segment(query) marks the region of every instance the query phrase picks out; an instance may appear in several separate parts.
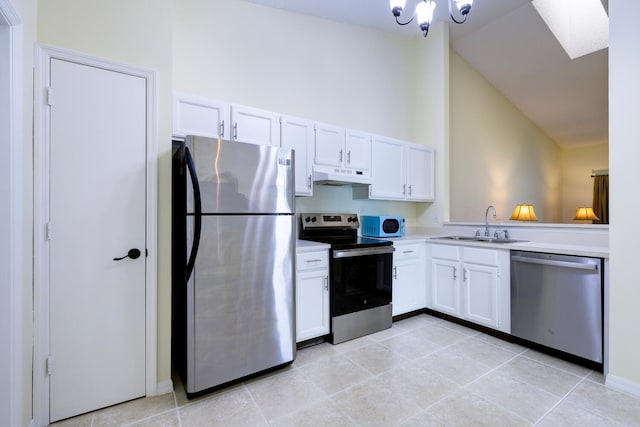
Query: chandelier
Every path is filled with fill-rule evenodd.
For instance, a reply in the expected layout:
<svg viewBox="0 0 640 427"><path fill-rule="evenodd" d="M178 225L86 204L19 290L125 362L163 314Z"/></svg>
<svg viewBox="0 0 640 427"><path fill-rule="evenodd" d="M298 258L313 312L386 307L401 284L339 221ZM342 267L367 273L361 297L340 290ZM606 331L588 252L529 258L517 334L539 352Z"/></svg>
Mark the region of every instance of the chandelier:
<svg viewBox="0 0 640 427"><path fill-rule="evenodd" d="M390 7L393 15L399 25L407 25L415 19L426 37L428 33L429 27L433 17L433 13L436 7L435 0L418 0L415 9L413 16L406 22L401 22L399 18L403 11L407 0L390 0ZM473 0L445 0L447 1L451 18L455 23L460 24L465 23L471 8ZM458 16L457 20L452 7L452 2L455 3Z"/></svg>

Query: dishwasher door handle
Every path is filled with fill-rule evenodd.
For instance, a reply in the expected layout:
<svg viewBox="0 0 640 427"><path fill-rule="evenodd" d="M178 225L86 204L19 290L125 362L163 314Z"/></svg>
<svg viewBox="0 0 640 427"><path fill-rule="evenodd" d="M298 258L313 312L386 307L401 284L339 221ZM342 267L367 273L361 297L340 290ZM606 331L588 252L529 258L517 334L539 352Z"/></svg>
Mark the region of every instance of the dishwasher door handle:
<svg viewBox="0 0 640 427"><path fill-rule="evenodd" d="M514 261L535 264L552 266L568 268L576 269L593 271L597 271L597 264L590 264L578 263L567 261L562 261L546 259L534 258L519 256L513 256L510 258Z"/></svg>

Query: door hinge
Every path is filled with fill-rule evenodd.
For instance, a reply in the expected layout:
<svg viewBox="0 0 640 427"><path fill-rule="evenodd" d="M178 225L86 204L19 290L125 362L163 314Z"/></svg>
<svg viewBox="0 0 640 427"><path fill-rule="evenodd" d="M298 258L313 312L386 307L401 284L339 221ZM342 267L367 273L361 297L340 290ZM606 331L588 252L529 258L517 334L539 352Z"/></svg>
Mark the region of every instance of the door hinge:
<svg viewBox="0 0 640 427"><path fill-rule="evenodd" d="M49 87L46 90L46 105L51 106L52 106L52 89L53 88Z"/></svg>
<svg viewBox="0 0 640 427"><path fill-rule="evenodd" d="M53 372L53 359L51 355L49 355L46 359L46 374L50 376Z"/></svg>
<svg viewBox="0 0 640 427"><path fill-rule="evenodd" d="M52 239L52 225L49 221L47 224L46 222L45 239L48 241Z"/></svg>

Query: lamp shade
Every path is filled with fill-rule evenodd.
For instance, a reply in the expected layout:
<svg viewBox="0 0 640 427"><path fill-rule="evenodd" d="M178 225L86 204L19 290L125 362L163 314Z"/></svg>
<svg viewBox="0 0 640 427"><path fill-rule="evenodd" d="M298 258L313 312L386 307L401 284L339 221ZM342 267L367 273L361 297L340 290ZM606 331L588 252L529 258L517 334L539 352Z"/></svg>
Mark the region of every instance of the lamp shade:
<svg viewBox="0 0 640 427"><path fill-rule="evenodd" d="M577 210L574 220L599 220L600 218L596 216L594 212L592 207L578 207Z"/></svg>
<svg viewBox="0 0 640 427"><path fill-rule="evenodd" d="M517 204L509 220L526 221L536 221L538 220L535 213L533 205L529 204Z"/></svg>

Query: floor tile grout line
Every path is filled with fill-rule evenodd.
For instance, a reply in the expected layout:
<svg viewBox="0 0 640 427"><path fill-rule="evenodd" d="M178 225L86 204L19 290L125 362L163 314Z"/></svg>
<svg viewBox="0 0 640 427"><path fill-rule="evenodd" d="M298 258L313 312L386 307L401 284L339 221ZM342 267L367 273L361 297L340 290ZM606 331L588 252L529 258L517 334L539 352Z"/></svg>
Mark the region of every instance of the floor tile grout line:
<svg viewBox="0 0 640 427"><path fill-rule="evenodd" d="M522 356L527 351L526 349L518 353L514 353L513 357L506 360L500 364L481 375L477 378L461 387L460 389L472 394L479 398L491 403L492 404L509 413L516 416L521 419L534 426L537 421L530 421L515 412L509 408L505 407L499 403L473 392L468 387L477 382L503 367ZM553 393L550 393L533 384L529 384L528 382L508 376L513 380L554 396ZM554 404L553 408L559 404L559 401ZM560 397L561 401L565 397Z"/></svg>
<svg viewBox="0 0 640 427"><path fill-rule="evenodd" d="M593 410L589 407L585 407L582 403L577 403L578 406L587 411L614 423L623 425L623 423L617 420L612 418L607 414L601 412L597 410ZM559 405L561 403L582 384L586 382L592 382L585 376L568 392L564 395L556 405L547 412L549 412ZM545 413L545 415L540 419L536 422L538 423L544 419L549 413ZM606 386L599 384L595 383L597 386L606 387Z"/></svg>
<svg viewBox="0 0 640 427"><path fill-rule="evenodd" d="M563 396L548 410L534 423L534 426L537 425L556 408L573 392L576 388L586 380L587 379L583 378L577 383Z"/></svg>
<svg viewBox="0 0 640 427"><path fill-rule="evenodd" d="M128 421L121 424L119 424L123 427L131 426L139 423L145 421L152 419L159 416L167 414L173 411L177 411L177 408L174 408L170 409L155 413L142 418L137 419Z"/></svg>
<svg viewBox="0 0 640 427"><path fill-rule="evenodd" d="M308 377L304 371L300 369L300 373L311 383L316 387L321 390L327 400L331 401L332 404L336 406L340 413L346 417L352 422L357 425L359 425L349 414L342 410L338 404L333 400L333 396L334 396L348 389L356 386L374 378L375 377L370 377L351 385L345 389L336 392L331 394L328 393L317 384L312 379ZM311 405L308 405L303 408L301 408L290 414L285 415L281 417L277 417L273 421L290 416L307 409L311 407ZM344 357L344 355L339 354L336 356ZM358 366L355 362L351 362ZM269 421L268 423L270 426L271 424Z"/></svg>
<svg viewBox="0 0 640 427"><path fill-rule="evenodd" d="M468 389L471 385L477 382L510 363L523 355L524 351L517 354L493 368L472 381L461 387L461 391L463 389L476 396L495 405L505 411L513 415L514 415L532 425L535 423L528 420L516 413L491 399L481 396L474 392ZM520 383L525 384L531 387L536 389L547 393L553 395L552 393L547 392L536 386L527 382L510 376L511 379Z"/></svg>
<svg viewBox="0 0 640 427"><path fill-rule="evenodd" d="M177 396L174 389L173 393L174 403L176 408L176 413L178 420L178 427L182 427L182 422L180 412L180 408L177 401Z"/></svg>
<svg viewBox="0 0 640 427"><path fill-rule="evenodd" d="M242 386L249 395L250 398L252 402L258 410L262 418L266 424L266 425L270 426L271 424L267 419L262 408L258 403L253 395L253 394L249 388L246 384L247 383L242 383Z"/></svg>

